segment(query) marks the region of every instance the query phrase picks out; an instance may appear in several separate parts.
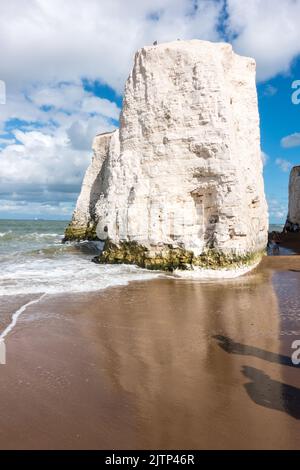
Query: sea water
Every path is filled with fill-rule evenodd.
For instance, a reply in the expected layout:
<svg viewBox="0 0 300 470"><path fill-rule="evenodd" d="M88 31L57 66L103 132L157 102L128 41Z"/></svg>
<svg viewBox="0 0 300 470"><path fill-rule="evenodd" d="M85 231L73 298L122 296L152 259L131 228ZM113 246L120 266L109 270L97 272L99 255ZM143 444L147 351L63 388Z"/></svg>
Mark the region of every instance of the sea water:
<svg viewBox="0 0 300 470"><path fill-rule="evenodd" d="M0 220L0 295L39 294L47 293L52 294L68 292L90 292L117 285L126 285L129 281L150 279L160 276L161 273L147 271L135 266L117 265L98 265L90 261L100 250L99 243L87 242L62 244L62 240L67 221L29 220ZM270 226L270 230L282 229L282 226Z"/></svg>
<svg viewBox="0 0 300 470"><path fill-rule="evenodd" d="M129 281L150 279L159 276L159 273L150 272L134 266L116 265L98 265L90 261L100 250L99 243L87 242L62 244L62 240L67 221L0 220L0 295L41 294L54 294L68 292L86 292L95 291L112 286L121 285L126 285Z"/></svg>

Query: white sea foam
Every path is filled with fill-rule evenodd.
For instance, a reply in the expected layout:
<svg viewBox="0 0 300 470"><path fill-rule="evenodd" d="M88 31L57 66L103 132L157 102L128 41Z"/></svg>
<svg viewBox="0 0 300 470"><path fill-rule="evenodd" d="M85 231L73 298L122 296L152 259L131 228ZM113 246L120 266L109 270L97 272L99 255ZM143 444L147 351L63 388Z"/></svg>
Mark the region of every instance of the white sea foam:
<svg viewBox="0 0 300 470"><path fill-rule="evenodd" d="M16 295L23 294L36 295L44 293L49 294L56 294L72 292L91 292L114 286L127 285L130 281L145 280L165 276L164 273L149 271L134 266L122 265L98 265L91 262L91 258L100 251L101 246L91 242L83 242L79 244L62 245L60 241L63 233L61 223L53 222L35 222L3 221L2 226L0 221L1 234L0 255L0 295ZM170 277L208 281L216 279L231 279L243 275L255 266L228 270L218 270L196 269L189 271L175 271Z"/></svg>
<svg viewBox="0 0 300 470"><path fill-rule="evenodd" d="M184 271L180 270L175 270L174 273L176 276L187 279L203 280L216 279L233 279L241 276L251 271L257 267L260 261L251 265L242 267L227 269L206 269L198 267L194 267L193 270L188 270Z"/></svg>
<svg viewBox="0 0 300 470"><path fill-rule="evenodd" d="M11 230L0 232L0 238L4 241L8 241L20 242L20 243L36 241L43 242L43 241L47 242L51 242L55 239L60 241L63 237L62 233L46 232L41 233L37 232L22 233L14 232Z"/></svg>
<svg viewBox="0 0 300 470"><path fill-rule="evenodd" d="M7 235L12 233L12 231L10 230L5 232L0 232L0 238L6 237Z"/></svg>
<svg viewBox="0 0 300 470"><path fill-rule="evenodd" d="M129 281L150 279L160 276L159 272L151 272L133 266L117 265L100 265L92 263L89 257L73 256L75 255L50 258L40 257L32 259L25 259L17 261L13 263L8 262L2 264L0 275L0 295L36 294L41 293L47 293L52 294L68 292L86 292L95 291L113 286L122 285L126 285Z"/></svg>
<svg viewBox="0 0 300 470"><path fill-rule="evenodd" d="M52 294L71 292L86 292L95 291L112 286L125 285L132 280L146 280L159 276L159 273L154 273L131 266L114 266L98 265L91 262L91 258L99 252L101 247L99 243L83 242L79 244L63 245L61 243L65 223L61 222L41 221L37 222L31 221L0 221L1 244L0 249L0 295L37 294L47 293Z"/></svg>
<svg viewBox="0 0 300 470"><path fill-rule="evenodd" d="M36 294L43 293L54 294L72 292L91 292L114 286L127 285L130 281L147 280L163 276L163 273L145 270L135 266L123 265L100 265L92 263L89 257L70 255L64 255L51 258L39 257L32 259L22 259L14 263L3 263L0 275L0 295ZM185 271L175 270L172 277L195 280L234 279L247 273L256 267L258 263L251 266L230 269L214 270L197 268Z"/></svg>

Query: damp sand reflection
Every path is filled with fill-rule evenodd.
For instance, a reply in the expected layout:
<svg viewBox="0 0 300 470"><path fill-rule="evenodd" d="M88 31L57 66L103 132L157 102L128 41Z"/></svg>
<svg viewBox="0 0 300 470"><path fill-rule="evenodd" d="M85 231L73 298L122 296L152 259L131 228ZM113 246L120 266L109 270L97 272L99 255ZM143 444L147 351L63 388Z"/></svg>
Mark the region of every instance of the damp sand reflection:
<svg viewBox="0 0 300 470"><path fill-rule="evenodd" d="M299 323L298 297L300 274L287 269L300 269L294 261L284 267L275 256L273 261L267 260L249 275L237 279L207 283L169 278L138 282L92 294L45 298L22 317L8 343L9 362L1 372L3 380L0 384L0 424L7 430L0 440L2 448L8 442L26 448L36 447L85 448L208 448L298 448L300 435L299 402L299 369L290 363L290 344L297 335ZM16 377L31 386L16 386ZM32 403L34 396L34 405L27 414L26 403ZM17 424L20 433L13 434ZM15 402L25 406L15 408Z"/></svg>

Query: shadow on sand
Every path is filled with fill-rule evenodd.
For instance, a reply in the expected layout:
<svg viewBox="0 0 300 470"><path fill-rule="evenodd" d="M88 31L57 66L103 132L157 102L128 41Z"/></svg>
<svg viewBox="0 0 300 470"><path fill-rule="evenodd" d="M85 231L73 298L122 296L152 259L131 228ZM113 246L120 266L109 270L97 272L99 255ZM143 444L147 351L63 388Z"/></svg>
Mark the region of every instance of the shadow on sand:
<svg viewBox="0 0 300 470"><path fill-rule="evenodd" d="M295 387L272 379L262 371L253 367L247 366L242 366L242 373L250 382L243 384L250 398L258 405L268 408L285 412L296 419L300 419L300 389ZM273 363L277 363L281 365L292 367L300 367L293 364L290 357L274 353L255 347L242 344L234 341L226 336L218 335L212 337L217 340L220 347L228 353L233 354L256 357Z"/></svg>
<svg viewBox="0 0 300 470"><path fill-rule="evenodd" d="M212 337L217 340L220 347L225 351L231 354L233 354L256 357L265 360L269 362L276 363L287 366L292 367L300 367L300 365L293 364L290 357L271 352L252 346L242 344L234 341L230 338L222 335L216 335Z"/></svg>
<svg viewBox="0 0 300 470"><path fill-rule="evenodd" d="M300 419L300 389L295 387L272 379L261 370L247 366L242 366L242 372L245 377L251 381L247 383L244 386L250 398L258 405L268 408L285 412L296 419Z"/></svg>

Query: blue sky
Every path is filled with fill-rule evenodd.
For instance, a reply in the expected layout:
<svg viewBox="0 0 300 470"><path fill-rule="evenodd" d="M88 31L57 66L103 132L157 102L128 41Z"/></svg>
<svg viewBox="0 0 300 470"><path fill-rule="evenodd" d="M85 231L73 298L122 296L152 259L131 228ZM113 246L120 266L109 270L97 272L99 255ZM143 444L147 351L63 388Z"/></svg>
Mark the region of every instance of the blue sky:
<svg viewBox="0 0 300 470"><path fill-rule="evenodd" d="M260 118L261 134L261 143L262 149L268 157L264 169L264 173L265 189L269 206L270 218L271 222L284 222L287 213L289 172L292 166L300 164L300 138L298 138L298 146L289 147L289 138L282 143L282 139L300 132L300 104L293 104L292 99L292 93L296 90L292 89L292 84L295 80L300 79L300 61L296 60L292 67L290 72L286 75L280 75L273 79L258 85L258 91Z"/></svg>
<svg viewBox="0 0 300 470"><path fill-rule="evenodd" d="M11 0L0 4L0 42L2 46L0 58L0 79L6 83L6 104L0 104L0 218L33 218L70 219L84 174L92 155L91 148L93 136L100 132L111 130L117 126L124 84L130 70L136 49L155 40L162 42L177 39L201 39L232 42L235 52L254 57L257 62L257 79L261 127L262 150L265 158L264 176L271 223L284 222L287 210L289 168L300 162L300 106L292 103L292 82L300 79L300 0L174 0L80 0L56 0L27 0L26 12L22 7L24 0Z"/></svg>

